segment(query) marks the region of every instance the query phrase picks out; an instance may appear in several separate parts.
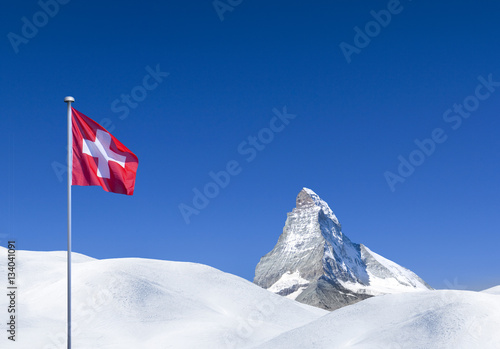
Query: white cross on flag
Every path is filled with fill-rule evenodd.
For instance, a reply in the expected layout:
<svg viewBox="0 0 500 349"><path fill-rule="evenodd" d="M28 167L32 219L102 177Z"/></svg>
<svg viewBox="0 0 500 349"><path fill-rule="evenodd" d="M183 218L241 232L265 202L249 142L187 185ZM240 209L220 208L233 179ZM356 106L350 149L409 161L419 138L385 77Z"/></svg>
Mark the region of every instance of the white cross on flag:
<svg viewBox="0 0 500 349"><path fill-rule="evenodd" d="M134 190L135 181L138 164L138 157L127 148L112 135L100 125L83 114L72 108L73 159L72 176L72 185L87 186L100 186L107 191L121 194L132 195Z"/></svg>

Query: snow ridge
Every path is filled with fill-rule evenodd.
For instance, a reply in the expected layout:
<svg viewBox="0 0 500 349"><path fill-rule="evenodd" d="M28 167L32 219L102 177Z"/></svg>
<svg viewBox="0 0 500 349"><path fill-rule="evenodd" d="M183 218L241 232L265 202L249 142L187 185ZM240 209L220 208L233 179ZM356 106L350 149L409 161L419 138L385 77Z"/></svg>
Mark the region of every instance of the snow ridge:
<svg viewBox="0 0 500 349"><path fill-rule="evenodd" d="M391 349L426 349L430 348L451 349L498 349L500 341L500 297L489 293L452 290L434 291L394 294L373 298L332 312L300 328L289 331L253 349L272 349L281 348L294 349L311 348L320 349L343 348L372 349L378 348Z"/></svg>
<svg viewBox="0 0 500 349"><path fill-rule="evenodd" d="M73 253L73 344L75 348L109 349L166 348L184 349L201 348L213 349L230 348L248 348L266 341L284 332L306 324L326 314L323 310L295 302L267 291L241 278L202 264L134 258L127 258L99 260ZM36 252L18 250L17 254L18 310L18 334L15 345L11 345L6 333L0 337L0 348L40 349L65 348L66 328L66 252ZM0 277L7 279L7 250L0 246ZM3 296L0 305L8 307Z"/></svg>

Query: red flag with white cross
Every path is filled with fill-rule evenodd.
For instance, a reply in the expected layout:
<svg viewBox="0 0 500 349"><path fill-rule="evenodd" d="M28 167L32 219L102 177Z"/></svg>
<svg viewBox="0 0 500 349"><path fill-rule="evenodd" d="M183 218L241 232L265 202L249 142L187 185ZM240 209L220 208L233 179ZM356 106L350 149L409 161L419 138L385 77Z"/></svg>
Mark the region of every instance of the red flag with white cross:
<svg viewBox="0 0 500 349"><path fill-rule="evenodd" d="M106 191L121 194L132 195L134 190L138 161L137 156L133 153L104 128L93 120L71 107L72 111L73 159L72 174L72 185L85 186L100 186Z"/></svg>

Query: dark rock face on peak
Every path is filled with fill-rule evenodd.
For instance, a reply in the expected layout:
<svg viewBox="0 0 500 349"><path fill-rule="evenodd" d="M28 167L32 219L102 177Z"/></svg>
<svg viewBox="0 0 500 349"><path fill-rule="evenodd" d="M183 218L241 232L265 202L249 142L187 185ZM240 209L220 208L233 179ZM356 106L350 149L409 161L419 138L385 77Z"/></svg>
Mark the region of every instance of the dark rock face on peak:
<svg viewBox="0 0 500 349"><path fill-rule="evenodd" d="M301 209L311 207L315 205L314 201L308 192L304 189L299 192L299 193L296 199L296 207L297 209Z"/></svg>
<svg viewBox="0 0 500 349"><path fill-rule="evenodd" d="M414 273L372 252L365 246L351 242L342 232L340 223L326 202L310 189L304 188L299 193L296 200L296 207L288 214L283 231L275 247L261 259L256 268L254 283L273 292L300 302L329 310L333 310L373 296L387 293L406 292L429 289L430 287Z"/></svg>

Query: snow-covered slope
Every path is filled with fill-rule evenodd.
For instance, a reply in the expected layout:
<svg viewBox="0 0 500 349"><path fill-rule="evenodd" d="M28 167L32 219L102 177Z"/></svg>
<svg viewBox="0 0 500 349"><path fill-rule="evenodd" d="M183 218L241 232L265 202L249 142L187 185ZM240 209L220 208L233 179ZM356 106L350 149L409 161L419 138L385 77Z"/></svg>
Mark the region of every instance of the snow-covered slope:
<svg viewBox="0 0 500 349"><path fill-rule="evenodd" d="M411 271L373 252L364 245L354 243L342 232L340 223L326 202L310 189L304 188L299 192L296 201L296 207L288 214L284 229L274 249L262 258L256 268L254 283L273 292L304 303L331 310L347 305L372 296L390 293L421 291L431 289L424 281Z"/></svg>
<svg viewBox="0 0 500 349"><path fill-rule="evenodd" d="M430 291L384 295L331 312L308 306L274 294L240 278L200 264L141 259L120 259L98 260L74 253L73 258L73 347L99 349L132 349L140 348L163 349L211 348L224 349L291 349L295 348L338 349L356 348L361 349L498 349L500 341L500 286L481 292L459 291ZM66 327L66 252L39 252L17 251L17 343L7 341L5 320L1 324L0 348L39 349L65 349ZM6 280L6 249L0 246L0 278ZM282 278L284 283L294 280L302 281L298 275L289 274ZM0 297L0 309L7 309L8 297Z"/></svg>
<svg viewBox="0 0 500 349"><path fill-rule="evenodd" d="M141 259L120 259L98 260L74 253L73 258L73 348L109 349L166 348L178 349L189 348L246 348L270 339L281 333L306 324L327 313L323 310L307 306L273 294L243 279L201 264ZM15 344L9 342L5 336L6 310L3 315L1 329L4 334L0 338L0 348L35 349L46 349L65 348L66 328L66 252L41 252L17 251L17 268L18 285L17 340ZM0 248L0 278L6 281L6 248ZM0 298L0 309L7 309L7 296Z"/></svg>
<svg viewBox="0 0 500 349"><path fill-rule="evenodd" d="M495 286L497 287L493 287L482 291L484 293L492 294L496 295L500 295L500 286Z"/></svg>
<svg viewBox="0 0 500 349"><path fill-rule="evenodd" d="M280 348L295 349L311 348L320 349L444 349L500 349L500 297L491 294L467 291L440 290L423 292L385 295L371 298L362 302L337 310L303 327L289 331L262 345L257 345L254 349L276 349Z"/></svg>

